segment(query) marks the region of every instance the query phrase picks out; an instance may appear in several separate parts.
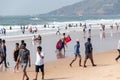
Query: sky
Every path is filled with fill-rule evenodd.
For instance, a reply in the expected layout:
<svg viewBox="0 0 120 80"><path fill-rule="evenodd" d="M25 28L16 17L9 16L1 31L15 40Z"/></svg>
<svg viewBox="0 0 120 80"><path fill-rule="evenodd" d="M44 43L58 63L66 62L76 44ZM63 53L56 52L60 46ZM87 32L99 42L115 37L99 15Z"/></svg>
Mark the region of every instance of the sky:
<svg viewBox="0 0 120 80"><path fill-rule="evenodd" d="M0 0L0 16L4 16L17 15L33 15L47 13L54 10L61 8L61 7L73 4L77 2L79 2L82 0Z"/></svg>

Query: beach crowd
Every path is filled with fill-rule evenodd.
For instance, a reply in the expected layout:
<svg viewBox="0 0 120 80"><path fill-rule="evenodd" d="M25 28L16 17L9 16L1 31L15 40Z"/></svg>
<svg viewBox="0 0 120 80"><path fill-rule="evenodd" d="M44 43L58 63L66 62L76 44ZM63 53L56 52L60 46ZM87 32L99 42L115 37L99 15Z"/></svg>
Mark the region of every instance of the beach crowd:
<svg viewBox="0 0 120 80"><path fill-rule="evenodd" d="M13 57L15 62L14 71L15 73L19 71L20 67L22 69L23 75L21 80L24 80L26 77L26 80L30 80L26 70L28 66L31 67L31 63L30 52L29 48L28 50L26 46L27 45L24 40L21 40L21 44L17 43L15 43L15 47L13 51ZM41 35L38 35L36 38L35 34L32 39L32 42L34 46L36 43L39 44L36 48L36 55L35 70L35 74L36 74L34 79L32 80L37 80L39 70L41 71L42 75L42 80L44 80L45 71L44 70L44 57L45 59L44 52L42 50L42 45L41 47L42 39ZM93 54L93 48L91 40L92 40L91 35L92 37L92 25L88 25L90 26L88 27L85 25L87 24L83 25L83 38L85 38L87 40L84 45L85 49L85 57L83 66L85 69L87 66L86 67L86 63L89 58L91 62L93 67L98 66L94 63ZM70 43L72 39L73 40L69 34L67 36L66 33L63 33L59 40L57 41L56 42L56 50L57 56L56 54L57 59L65 58L66 56L66 51L67 43ZM10 67L9 66L10 64L6 62L7 53L6 52L6 43L5 45L6 41L4 39L0 39L0 65L5 66L6 69ZM74 45L73 44L74 48L74 59L70 62L69 66L72 67L73 63L75 62L78 57L79 59L79 66L82 67L81 61L82 59L82 57L80 53L80 39L76 39L76 41ZM103 24L101 24L100 30L101 34L100 32L100 38L103 39L105 38L105 25ZM119 54L117 58L114 59L116 60L117 62L120 57L120 39L118 42L118 46L117 51L118 49ZM57 36L58 32L60 36L61 35L60 31L59 27L56 33ZM34 32L31 28L30 31L31 32L33 33L37 31L36 27ZM110 29L111 27L111 31L113 30L113 26L111 24ZM86 33L87 35L86 30L88 30L88 35L89 35L87 38ZM118 27L116 22L117 30L119 30L119 25ZM23 35L24 33L25 27L24 29L23 27ZM112 37L112 34L111 35Z"/></svg>

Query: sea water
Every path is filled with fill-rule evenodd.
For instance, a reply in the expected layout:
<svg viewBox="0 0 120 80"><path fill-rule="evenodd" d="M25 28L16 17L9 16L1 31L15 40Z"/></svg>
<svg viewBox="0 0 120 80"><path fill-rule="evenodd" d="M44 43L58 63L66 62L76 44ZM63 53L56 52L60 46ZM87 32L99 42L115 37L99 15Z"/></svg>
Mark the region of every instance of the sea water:
<svg viewBox="0 0 120 80"><path fill-rule="evenodd" d="M115 25L116 27L115 23L118 23L119 25L120 20L120 16L61 16L57 17L53 16L54 17L44 16L40 17L26 16L16 17L18 16L14 16L10 17L0 17L0 27L2 30L3 26L6 30L6 35L0 34L1 38L6 40L7 42L7 55L8 63L9 61L12 67L14 63L12 55L13 55L13 50L16 42L19 42L20 44L20 40L24 39L26 41L27 45L27 46L30 50L32 58L32 64L34 64L35 60L35 56L36 50L32 44L31 41L29 41L33 35L38 35L38 34L42 35L43 38L44 36L44 40L42 45L44 49L44 51L46 55L45 61L51 61L56 59L55 49L55 45L57 40L52 40L55 38L51 38L52 43L47 44L45 40L47 39L45 36L45 35L56 34L57 29L58 31L58 27L60 28L60 32L63 33L63 32L67 33L73 31L79 31L79 32L83 30L83 26L80 26L80 23L85 24L88 26L91 25L92 29L92 37L91 35L94 51L94 53L103 52L109 50L118 48L117 47L117 43L120 38L120 32L115 30L113 31L113 35L111 38L110 33L110 25L113 25L116 29ZM81 43L81 47L80 48L81 54L84 54L84 44L86 41L87 40L83 38L83 34L79 34L73 33L75 34L71 34L71 38L72 36L74 38L69 45L68 43L68 48L66 48L66 55L68 56L72 56L73 54L73 47L72 47L75 42L76 39L79 38ZM102 40L100 39L99 34L100 24L105 24L106 26L106 39ZM29 33L29 27L33 26L31 27L36 27L38 28L38 32L34 34ZM26 29L25 34L22 34L21 27L22 26L28 27L28 29ZM72 24L72 27L68 27L68 25L71 24ZM45 23L48 26L44 27ZM12 30L10 30L10 25L12 28ZM67 31L65 28L67 26ZM76 25L77 23L77 27ZM78 36L75 36L76 35Z"/></svg>

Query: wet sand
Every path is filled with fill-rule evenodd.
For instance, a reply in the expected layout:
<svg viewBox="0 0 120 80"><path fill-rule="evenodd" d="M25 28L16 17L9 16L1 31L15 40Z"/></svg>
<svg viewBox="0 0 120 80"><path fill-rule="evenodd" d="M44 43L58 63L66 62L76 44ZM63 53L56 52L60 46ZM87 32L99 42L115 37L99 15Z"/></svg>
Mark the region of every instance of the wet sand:
<svg viewBox="0 0 120 80"><path fill-rule="evenodd" d="M119 39L120 33L118 32L114 33L113 36L114 37L111 37L109 31L111 30L107 29L109 30L106 30L106 38L102 40L100 39L99 32L101 31L97 30L92 30L92 35L91 37L93 45L93 49L94 53L102 52L114 49L118 48L117 47L118 40L120 39L120 37ZM32 42L32 34L31 36L23 37L7 38L6 38L7 54L7 60L10 64L10 67L13 67L14 63L13 58L13 50L15 46L16 41L17 42L20 43L20 42L23 38L27 44L27 47L30 51L32 64L36 63L35 62L35 58L36 50L37 45L34 45L33 47ZM56 43L61 37L61 35L50 34L48 35L41 35L42 37L42 42L41 46L43 47L43 50L45 54L45 62L49 62L52 61L57 60L56 57ZM66 57L70 57L73 56L73 47L76 41L76 39L79 39L80 41L80 51L83 56L85 50L84 49L84 44L86 41L87 37L85 38L83 38L83 32L77 30L75 31L71 31L66 33L68 36L68 34L70 35L72 40L71 42L67 44L66 51Z"/></svg>

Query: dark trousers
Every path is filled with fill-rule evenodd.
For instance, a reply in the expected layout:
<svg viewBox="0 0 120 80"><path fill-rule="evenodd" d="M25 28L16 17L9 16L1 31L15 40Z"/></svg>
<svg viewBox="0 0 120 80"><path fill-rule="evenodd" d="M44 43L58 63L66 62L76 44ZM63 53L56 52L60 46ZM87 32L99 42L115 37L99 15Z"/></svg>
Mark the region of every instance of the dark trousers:
<svg viewBox="0 0 120 80"><path fill-rule="evenodd" d="M5 67L7 68L6 57L5 55L3 58L2 56L2 61L1 59L0 64L2 64L4 62Z"/></svg>
<svg viewBox="0 0 120 80"><path fill-rule="evenodd" d="M120 57L120 50L118 50L119 54L116 59L117 61Z"/></svg>

